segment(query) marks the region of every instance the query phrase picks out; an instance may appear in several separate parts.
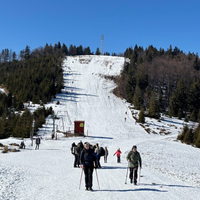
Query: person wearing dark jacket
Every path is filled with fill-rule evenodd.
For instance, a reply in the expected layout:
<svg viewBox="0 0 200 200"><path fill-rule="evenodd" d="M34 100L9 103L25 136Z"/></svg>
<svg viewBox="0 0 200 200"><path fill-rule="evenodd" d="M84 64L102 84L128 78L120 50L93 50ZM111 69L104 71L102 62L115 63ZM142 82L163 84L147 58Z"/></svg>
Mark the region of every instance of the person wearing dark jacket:
<svg viewBox="0 0 200 200"><path fill-rule="evenodd" d="M36 148L34 149L39 149L40 142L40 138L39 135L37 139L36 137Z"/></svg>
<svg viewBox="0 0 200 200"><path fill-rule="evenodd" d="M92 186L93 176L93 172L95 166L95 169L97 165L96 158L94 152L94 151L91 147L90 149L90 144L87 142L86 142L80 156L81 166L81 167L84 171L85 177L85 184L86 190L93 191Z"/></svg>
<svg viewBox="0 0 200 200"><path fill-rule="evenodd" d="M25 145L24 141L22 141L19 147L21 149L25 149Z"/></svg>
<svg viewBox="0 0 200 200"><path fill-rule="evenodd" d="M134 145L132 148L132 151L129 152L127 156L127 160L129 163L130 172L129 176L130 180L130 183L133 183L133 178L134 180L134 185L137 185L137 179L138 169L138 165L139 165L141 169L142 167L142 162L140 154L137 150L137 146Z"/></svg>
<svg viewBox="0 0 200 200"><path fill-rule="evenodd" d="M77 144L76 146L75 142L72 143L71 152L74 156L74 167L79 167L79 156L77 150Z"/></svg>
<svg viewBox="0 0 200 200"><path fill-rule="evenodd" d="M100 148L98 143L96 143L94 152L95 152L97 160L97 167L100 168L101 168L100 160L101 156L100 153Z"/></svg>

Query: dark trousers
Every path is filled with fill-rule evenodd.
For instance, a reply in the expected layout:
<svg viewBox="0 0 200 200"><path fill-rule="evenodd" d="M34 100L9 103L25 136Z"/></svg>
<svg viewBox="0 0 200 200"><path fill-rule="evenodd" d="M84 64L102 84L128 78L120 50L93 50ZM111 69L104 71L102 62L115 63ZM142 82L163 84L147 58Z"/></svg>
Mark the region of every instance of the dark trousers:
<svg viewBox="0 0 200 200"><path fill-rule="evenodd" d="M92 187L92 179L93 181L92 177L94 168L93 166L86 166L85 164L84 168L85 180L85 187L87 188Z"/></svg>
<svg viewBox="0 0 200 200"><path fill-rule="evenodd" d="M97 155L97 164L98 166L96 167L101 168L100 161L100 155Z"/></svg>
<svg viewBox="0 0 200 200"><path fill-rule="evenodd" d="M120 163L121 162L120 157L117 157L117 163Z"/></svg>
<svg viewBox="0 0 200 200"><path fill-rule="evenodd" d="M139 166L135 167L130 167L130 172L129 177L130 179L134 179L134 182L136 185L137 181L138 167Z"/></svg>
<svg viewBox="0 0 200 200"><path fill-rule="evenodd" d="M74 163L74 167L78 166L79 168L79 162L80 164L79 159L79 155L75 154L74 153L75 158Z"/></svg>
<svg viewBox="0 0 200 200"><path fill-rule="evenodd" d="M39 144L36 144L36 148L34 149L39 149Z"/></svg>
<svg viewBox="0 0 200 200"><path fill-rule="evenodd" d="M107 163L107 156L109 155L105 155L104 158L104 162Z"/></svg>

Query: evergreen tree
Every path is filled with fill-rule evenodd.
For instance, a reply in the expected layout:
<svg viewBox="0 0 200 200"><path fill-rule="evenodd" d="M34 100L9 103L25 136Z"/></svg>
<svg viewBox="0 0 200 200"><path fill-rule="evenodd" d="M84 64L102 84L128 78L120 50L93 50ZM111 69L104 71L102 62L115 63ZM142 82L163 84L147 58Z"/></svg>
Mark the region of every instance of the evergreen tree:
<svg viewBox="0 0 200 200"><path fill-rule="evenodd" d="M178 113L179 107L177 103L177 101L175 93L174 93L170 100L169 107L169 116L177 116Z"/></svg>
<svg viewBox="0 0 200 200"><path fill-rule="evenodd" d="M96 55L100 55L101 54L99 48L97 48L95 54Z"/></svg>
<svg viewBox="0 0 200 200"><path fill-rule="evenodd" d="M151 96L149 108L149 116L152 117L156 117L156 119L159 115L157 111L157 107L155 97L155 93L153 90L151 93Z"/></svg>
<svg viewBox="0 0 200 200"><path fill-rule="evenodd" d="M62 53L65 53L63 54L68 55L68 50L67 46L63 43L62 48Z"/></svg>
<svg viewBox="0 0 200 200"><path fill-rule="evenodd" d="M144 91L148 85L148 75L142 70L138 69L137 72L137 76L136 74L137 80L137 84L143 92L144 92Z"/></svg>
<svg viewBox="0 0 200 200"><path fill-rule="evenodd" d="M193 111L194 109L195 113L199 113L198 112L200 108L199 99L200 101L200 85L199 81L193 81L192 85L191 85L188 97L188 102L190 111Z"/></svg>
<svg viewBox="0 0 200 200"><path fill-rule="evenodd" d="M77 46L77 55L83 55L83 48L81 44L78 48Z"/></svg>
<svg viewBox="0 0 200 200"><path fill-rule="evenodd" d="M183 116L183 112L179 107L178 115L178 119L180 119L181 120Z"/></svg>
<svg viewBox="0 0 200 200"><path fill-rule="evenodd" d="M146 123L145 122L144 110L142 109L139 114L139 117L138 122L142 123Z"/></svg>
<svg viewBox="0 0 200 200"><path fill-rule="evenodd" d="M69 50L69 55L76 55L76 46L70 45Z"/></svg>
<svg viewBox="0 0 200 200"><path fill-rule="evenodd" d="M178 107L181 111L182 113L182 111L186 111L187 109L187 99L186 86L183 81L183 79L180 79L178 83L177 88L175 94L176 92L175 96L176 94L176 99Z"/></svg>
<svg viewBox="0 0 200 200"><path fill-rule="evenodd" d="M190 131L189 130L188 126L184 126L183 130L181 134L177 136L177 139L182 141L184 139L186 132Z"/></svg>
<svg viewBox="0 0 200 200"><path fill-rule="evenodd" d="M200 148L200 131L198 134L197 140L196 138L195 144L197 148Z"/></svg>
<svg viewBox="0 0 200 200"><path fill-rule="evenodd" d="M15 61L17 58L16 52L13 52L12 55L12 61Z"/></svg>
<svg viewBox="0 0 200 200"><path fill-rule="evenodd" d="M193 66L193 67L195 70L199 70L200 68L200 63L197 55L195 58L195 60Z"/></svg>
<svg viewBox="0 0 200 200"><path fill-rule="evenodd" d="M57 48L60 49L61 49L61 44L58 40Z"/></svg>
<svg viewBox="0 0 200 200"><path fill-rule="evenodd" d="M142 91L141 90L137 84L135 91L133 99L134 108L136 109L140 109L142 107L143 103Z"/></svg>
<svg viewBox="0 0 200 200"><path fill-rule="evenodd" d="M190 116L190 121L191 121L195 122L196 120L196 114L194 110L193 110Z"/></svg>
<svg viewBox="0 0 200 200"><path fill-rule="evenodd" d="M25 60L29 59L31 54L30 47L27 45L24 52L24 56Z"/></svg>
<svg viewBox="0 0 200 200"><path fill-rule="evenodd" d="M186 133L185 134L184 139L183 137L183 142L187 144L192 144L193 142L193 136L194 134L192 129L188 129Z"/></svg>
<svg viewBox="0 0 200 200"><path fill-rule="evenodd" d="M91 55L91 52L90 47L86 47L88 48L84 48L83 53L85 55Z"/></svg>
<svg viewBox="0 0 200 200"><path fill-rule="evenodd" d="M136 85L136 80L134 76L133 75L134 72L133 71L128 74L128 78L126 87L127 101L131 103L133 99L134 94Z"/></svg>

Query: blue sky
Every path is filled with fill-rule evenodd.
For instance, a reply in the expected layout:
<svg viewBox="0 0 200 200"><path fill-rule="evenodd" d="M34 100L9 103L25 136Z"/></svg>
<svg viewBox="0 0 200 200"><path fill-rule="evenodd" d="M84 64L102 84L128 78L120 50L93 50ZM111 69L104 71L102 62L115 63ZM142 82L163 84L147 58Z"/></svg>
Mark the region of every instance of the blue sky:
<svg viewBox="0 0 200 200"><path fill-rule="evenodd" d="M104 34L103 51L111 53L122 53L128 48L136 44L145 48L152 45L158 49L163 47L166 51L172 44L172 48L177 47L187 53L189 52L200 53L200 34L199 13L200 1L196 0L166 0L168 1L156 0L103 0L99 1L95 0L76 0L78 1L61 0L0 0L0 50L7 48L18 53L28 45L32 50L41 46L44 47L46 43L53 45L59 41L61 44L65 43L68 48L71 44L77 46L81 45L84 47L90 46L91 51L95 52L97 48L101 49L101 34Z"/></svg>

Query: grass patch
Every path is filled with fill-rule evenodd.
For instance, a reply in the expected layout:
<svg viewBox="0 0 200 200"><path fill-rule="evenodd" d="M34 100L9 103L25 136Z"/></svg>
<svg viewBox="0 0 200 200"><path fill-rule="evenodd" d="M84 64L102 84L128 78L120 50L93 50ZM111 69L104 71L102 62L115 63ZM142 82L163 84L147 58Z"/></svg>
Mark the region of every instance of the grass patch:
<svg viewBox="0 0 200 200"><path fill-rule="evenodd" d="M151 129L150 128L146 128L145 131L150 134L151 133Z"/></svg>
<svg viewBox="0 0 200 200"><path fill-rule="evenodd" d="M4 146L4 148L2 152L3 153L8 153L8 146Z"/></svg>

